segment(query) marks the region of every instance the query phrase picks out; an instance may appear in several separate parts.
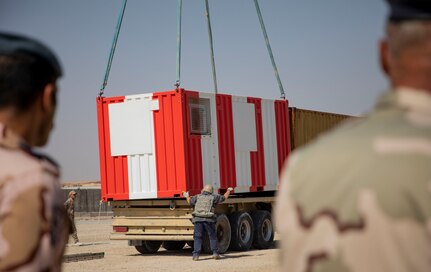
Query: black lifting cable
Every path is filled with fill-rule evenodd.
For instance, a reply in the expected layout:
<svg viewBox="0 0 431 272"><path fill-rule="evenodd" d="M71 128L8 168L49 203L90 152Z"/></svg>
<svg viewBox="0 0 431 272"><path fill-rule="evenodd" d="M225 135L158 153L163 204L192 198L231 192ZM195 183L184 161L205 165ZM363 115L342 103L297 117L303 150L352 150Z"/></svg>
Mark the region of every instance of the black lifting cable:
<svg viewBox="0 0 431 272"><path fill-rule="evenodd" d="M124 0L123 3L117 22L116 26L113 40L110 52L103 82L101 88L99 92L99 98L103 97L105 87L107 86L110 70L111 68L114 55L119 34L121 27L122 22L127 2L127 0Z"/></svg>
<svg viewBox="0 0 431 272"><path fill-rule="evenodd" d="M281 82L276 64L273 55L269 40L263 20L259 6L258 1L259 0L254 0L255 5L256 9L259 19L261 27L263 33L267 48L272 64L274 71L279 87L282 99L285 99L285 94L282 83Z"/></svg>

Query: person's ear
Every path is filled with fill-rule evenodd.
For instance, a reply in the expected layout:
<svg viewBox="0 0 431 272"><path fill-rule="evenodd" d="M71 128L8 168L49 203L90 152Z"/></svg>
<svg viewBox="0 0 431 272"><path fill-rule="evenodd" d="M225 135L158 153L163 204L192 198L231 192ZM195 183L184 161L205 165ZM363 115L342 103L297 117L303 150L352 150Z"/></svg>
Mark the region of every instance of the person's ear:
<svg viewBox="0 0 431 272"><path fill-rule="evenodd" d="M45 86L45 87L42 94L42 104L43 110L47 111L48 110L52 110L56 105L56 87L54 83L50 83Z"/></svg>
<svg viewBox="0 0 431 272"><path fill-rule="evenodd" d="M390 51L388 42L384 39L381 39L379 43L379 55L380 65L382 70L385 74L389 76L390 72Z"/></svg>

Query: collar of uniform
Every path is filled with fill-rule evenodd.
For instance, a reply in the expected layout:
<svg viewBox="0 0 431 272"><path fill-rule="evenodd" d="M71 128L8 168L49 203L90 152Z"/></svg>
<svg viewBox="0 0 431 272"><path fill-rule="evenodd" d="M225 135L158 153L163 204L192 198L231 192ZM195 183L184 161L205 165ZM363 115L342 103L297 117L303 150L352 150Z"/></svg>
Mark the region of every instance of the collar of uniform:
<svg viewBox="0 0 431 272"><path fill-rule="evenodd" d="M386 107L397 106L407 110L412 111L421 112L427 114L431 114L431 93L424 90L416 89L408 87L399 87L397 88L383 93L379 99L377 104L377 108L381 108Z"/></svg>
<svg viewBox="0 0 431 272"><path fill-rule="evenodd" d="M29 155L43 161L42 163L45 165L46 170L56 177L60 176L59 175L59 167L57 163L53 160L47 156L41 154L35 153L29 145L19 136L11 130L6 127L7 126L0 122L0 147L5 147L11 149L20 149Z"/></svg>
<svg viewBox="0 0 431 272"><path fill-rule="evenodd" d="M2 146L15 149L21 147L24 142L21 137L20 137L11 130L7 128L4 124L0 123L0 146Z"/></svg>
<svg viewBox="0 0 431 272"><path fill-rule="evenodd" d="M424 113L431 114L431 93L424 90L419 89L415 89L407 87L400 87L395 90L396 100L397 104L404 108L411 109L415 111Z"/></svg>

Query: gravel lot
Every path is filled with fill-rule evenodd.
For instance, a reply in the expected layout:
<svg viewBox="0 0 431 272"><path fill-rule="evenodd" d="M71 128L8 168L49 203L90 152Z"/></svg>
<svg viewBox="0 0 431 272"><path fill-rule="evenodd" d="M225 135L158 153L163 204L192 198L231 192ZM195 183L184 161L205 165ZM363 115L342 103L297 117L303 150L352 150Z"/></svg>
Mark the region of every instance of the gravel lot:
<svg viewBox="0 0 431 272"><path fill-rule="evenodd" d="M192 261L192 255L191 250L187 245L182 251L167 251L162 248L156 254L150 255L141 255L134 248L127 245L127 241L113 241L109 240L109 235L111 231L111 219L82 219L76 221L78 231L78 235L83 245L78 246L70 245L66 248L66 255L81 253L90 253L105 252L104 259L99 259L66 263L63 264L63 271L143 271L173 271L188 272L203 271L207 272L216 271L239 271L256 272L277 271L278 248L274 248L265 250L253 250L242 252L228 252L222 255L223 259L217 260L210 259L210 255L202 255L199 261Z"/></svg>

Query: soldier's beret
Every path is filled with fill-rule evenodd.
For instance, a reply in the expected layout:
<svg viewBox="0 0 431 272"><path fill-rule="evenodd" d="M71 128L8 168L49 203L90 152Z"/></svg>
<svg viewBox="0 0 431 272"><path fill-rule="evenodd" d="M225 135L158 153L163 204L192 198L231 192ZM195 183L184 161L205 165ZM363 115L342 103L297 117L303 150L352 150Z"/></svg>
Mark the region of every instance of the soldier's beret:
<svg viewBox="0 0 431 272"><path fill-rule="evenodd" d="M19 35L8 33L0 32L0 55L29 55L37 57L42 59L46 62L51 66L58 77L62 76L62 69L60 64L57 58L53 52L46 46L40 42L31 38Z"/></svg>
<svg viewBox="0 0 431 272"><path fill-rule="evenodd" d="M389 18L388 19L395 22L397 21L418 20L431 20L431 1L427 0L387 0L390 8Z"/></svg>

